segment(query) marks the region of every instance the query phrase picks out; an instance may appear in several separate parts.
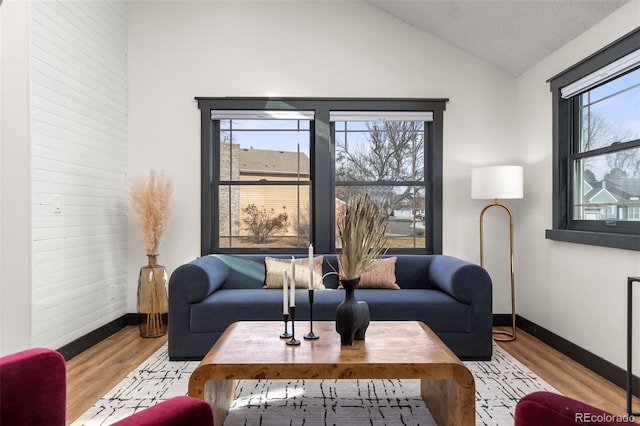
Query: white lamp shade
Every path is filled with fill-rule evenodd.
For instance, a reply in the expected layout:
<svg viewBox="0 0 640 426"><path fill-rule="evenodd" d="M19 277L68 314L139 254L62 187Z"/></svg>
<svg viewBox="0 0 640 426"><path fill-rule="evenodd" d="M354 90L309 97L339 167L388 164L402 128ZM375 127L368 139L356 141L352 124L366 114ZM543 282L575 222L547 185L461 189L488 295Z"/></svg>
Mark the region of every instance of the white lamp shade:
<svg viewBox="0 0 640 426"><path fill-rule="evenodd" d="M472 169L471 188L471 199L519 199L523 198L523 168L520 166L493 166Z"/></svg>

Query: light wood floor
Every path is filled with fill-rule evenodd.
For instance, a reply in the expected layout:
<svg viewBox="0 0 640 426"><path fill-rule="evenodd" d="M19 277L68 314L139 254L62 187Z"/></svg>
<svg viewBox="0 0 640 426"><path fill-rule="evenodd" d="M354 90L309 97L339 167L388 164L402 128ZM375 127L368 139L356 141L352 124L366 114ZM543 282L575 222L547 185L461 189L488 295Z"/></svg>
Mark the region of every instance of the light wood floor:
<svg viewBox="0 0 640 426"><path fill-rule="evenodd" d="M103 395L166 342L166 337L151 339L139 338L138 327L127 327L67 362L67 424L71 423L85 412ZM623 415L626 410L626 394L624 390L585 368L521 330L518 330L517 340L513 342L500 342L500 346L563 394L585 402L615 414ZM634 411L640 411L640 401L634 397Z"/></svg>

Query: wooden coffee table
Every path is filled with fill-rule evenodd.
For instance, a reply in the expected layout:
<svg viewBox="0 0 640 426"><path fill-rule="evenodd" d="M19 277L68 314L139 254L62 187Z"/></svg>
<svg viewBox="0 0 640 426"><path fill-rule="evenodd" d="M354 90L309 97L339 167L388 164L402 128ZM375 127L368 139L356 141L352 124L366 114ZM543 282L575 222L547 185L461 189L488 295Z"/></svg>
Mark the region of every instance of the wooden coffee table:
<svg viewBox="0 0 640 426"><path fill-rule="evenodd" d="M307 332L308 322L296 323L296 338L300 334L301 346L289 346L277 336L283 331L283 322L237 322L228 327L190 377L188 393L192 396L205 400L211 405L214 413L215 425L222 425L234 396L236 379L421 379L421 395L438 425L475 425L475 385L473 375L424 323L415 321L371 322L364 341L356 341L353 346L341 346L334 322L314 322L314 331L321 337L317 340L304 341L301 336Z"/></svg>

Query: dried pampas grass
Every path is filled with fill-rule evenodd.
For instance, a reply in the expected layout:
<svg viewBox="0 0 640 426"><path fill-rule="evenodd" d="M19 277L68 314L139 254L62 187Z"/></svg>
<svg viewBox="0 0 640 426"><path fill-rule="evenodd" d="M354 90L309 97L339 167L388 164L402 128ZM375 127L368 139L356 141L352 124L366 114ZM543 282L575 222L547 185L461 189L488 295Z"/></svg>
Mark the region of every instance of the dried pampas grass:
<svg viewBox="0 0 640 426"><path fill-rule="evenodd" d="M358 195L347 202L345 211L338 221L338 228L342 246L341 253L338 254L340 279L345 280L355 279L371 268L372 261L377 258L385 251L386 240L386 218L379 214L368 193Z"/></svg>
<svg viewBox="0 0 640 426"><path fill-rule="evenodd" d="M144 240L145 251L147 255L157 255L168 221L170 213L170 202L173 186L171 181L164 172L157 172L152 169L146 177L140 177L132 179L129 185L129 195L133 211L133 216L137 222Z"/></svg>

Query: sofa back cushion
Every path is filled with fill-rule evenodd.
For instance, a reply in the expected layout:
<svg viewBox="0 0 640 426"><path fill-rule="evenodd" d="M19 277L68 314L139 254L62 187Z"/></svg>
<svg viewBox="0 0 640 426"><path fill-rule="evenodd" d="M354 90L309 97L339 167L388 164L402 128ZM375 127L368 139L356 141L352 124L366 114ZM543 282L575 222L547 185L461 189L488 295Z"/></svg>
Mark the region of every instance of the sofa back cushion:
<svg viewBox="0 0 640 426"><path fill-rule="evenodd" d="M214 256L226 264L229 269L228 276L223 289L263 288L265 280L265 254L249 254L227 255L218 254ZM397 259L395 268L396 280L401 289L416 289L433 288L429 280L429 267L434 255L396 255ZM324 261L322 265L323 274L328 274L323 281L326 289L338 289L339 281L337 276L330 273L338 270L336 254L324 254ZM292 255L269 255L269 257L290 259ZM307 258L303 255L295 255L296 258Z"/></svg>
<svg viewBox="0 0 640 426"><path fill-rule="evenodd" d="M380 257L384 258L397 257L395 268L395 281L401 289L429 289L434 288L429 281L429 267L434 255L386 255ZM323 267L325 273L333 271L332 266L337 270L337 256L334 254L325 255L325 261ZM325 278L324 282L326 288L338 288L339 284L338 276L330 275Z"/></svg>
<svg viewBox="0 0 640 426"><path fill-rule="evenodd" d="M436 255L399 255L396 264L396 281L401 289L430 289L434 288L429 279L429 270L431 262Z"/></svg>
<svg viewBox="0 0 640 426"><path fill-rule="evenodd" d="M265 255L265 275L266 273L264 288L271 289L282 289L283 285L283 270L287 271L288 286L289 286L293 276L290 258L276 258ZM295 258L295 280L297 289L307 289L309 285L309 267L307 258ZM320 282L322 275L322 264L324 260L323 255L314 256L314 262L313 266L314 276L315 288L324 289L324 285Z"/></svg>

